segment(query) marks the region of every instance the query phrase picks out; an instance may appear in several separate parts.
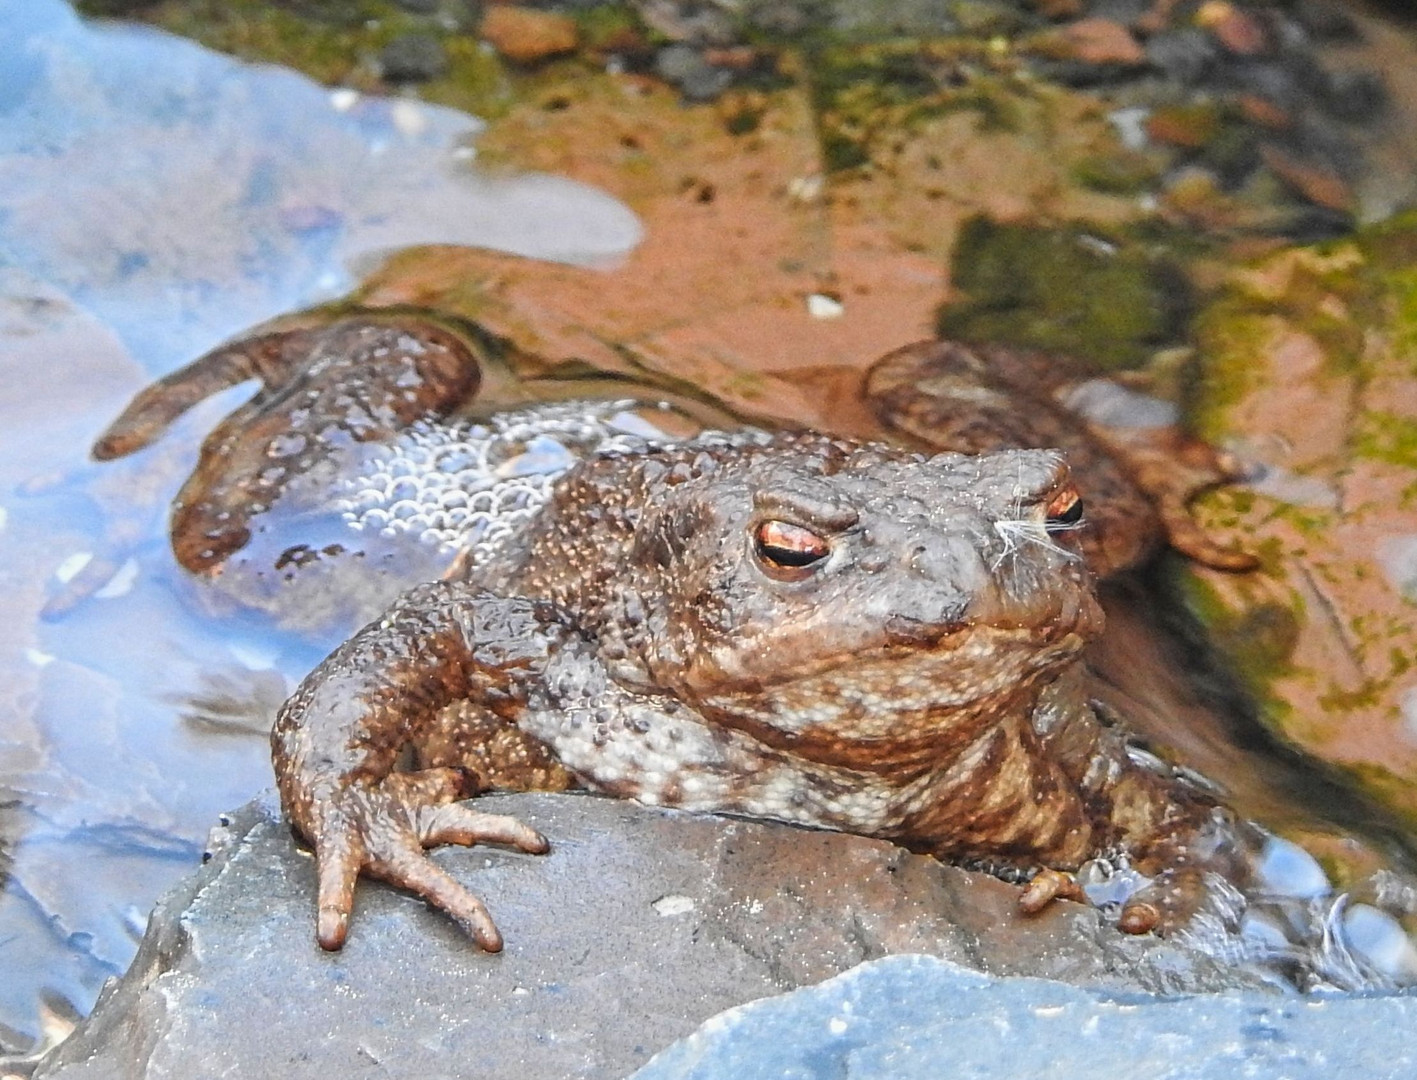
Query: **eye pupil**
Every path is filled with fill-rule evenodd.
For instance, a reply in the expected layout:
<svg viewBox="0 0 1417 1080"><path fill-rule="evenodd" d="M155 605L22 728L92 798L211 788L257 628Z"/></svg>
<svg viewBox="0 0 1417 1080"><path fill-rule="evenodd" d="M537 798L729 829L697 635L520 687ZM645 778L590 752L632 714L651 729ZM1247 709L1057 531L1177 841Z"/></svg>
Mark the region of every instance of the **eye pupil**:
<svg viewBox="0 0 1417 1080"><path fill-rule="evenodd" d="M759 525L755 534L755 551L760 560L770 568L789 570L799 570L809 567L823 559L830 553L830 546L824 538L807 528L780 521L768 521Z"/></svg>
<svg viewBox="0 0 1417 1080"><path fill-rule="evenodd" d="M1068 488L1053 498L1046 510L1046 527L1050 529L1063 529L1078 525L1084 518L1084 505L1081 497L1073 488Z"/></svg>

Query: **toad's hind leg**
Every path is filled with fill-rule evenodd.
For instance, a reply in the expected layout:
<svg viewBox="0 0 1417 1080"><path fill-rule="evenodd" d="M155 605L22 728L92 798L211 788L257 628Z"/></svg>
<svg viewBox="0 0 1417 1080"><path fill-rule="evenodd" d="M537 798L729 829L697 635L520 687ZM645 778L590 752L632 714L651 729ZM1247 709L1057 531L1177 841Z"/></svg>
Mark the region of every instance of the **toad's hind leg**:
<svg viewBox="0 0 1417 1080"><path fill-rule="evenodd" d="M442 418L473 397L480 386L481 368L476 345L452 330L425 320L384 321L371 316L346 318L321 328L272 333L220 348L142 392L94 446L95 457L108 458L131 452L153 441L177 416L210 394L252 377L262 380L257 394L220 423L203 442L197 466L175 499L170 531L178 562L193 572L212 572L250 540L252 518L270 509L302 476L322 477L327 464L361 444L390 441L418 421ZM317 479L311 489L322 490L323 481Z"/></svg>
<svg viewBox="0 0 1417 1080"><path fill-rule="evenodd" d="M268 385L278 383L307 334L299 331L266 334L220 346L143 389L98 438L90 451L95 459L105 461L125 456L149 445L162 435L179 416L208 397L253 378L259 378Z"/></svg>

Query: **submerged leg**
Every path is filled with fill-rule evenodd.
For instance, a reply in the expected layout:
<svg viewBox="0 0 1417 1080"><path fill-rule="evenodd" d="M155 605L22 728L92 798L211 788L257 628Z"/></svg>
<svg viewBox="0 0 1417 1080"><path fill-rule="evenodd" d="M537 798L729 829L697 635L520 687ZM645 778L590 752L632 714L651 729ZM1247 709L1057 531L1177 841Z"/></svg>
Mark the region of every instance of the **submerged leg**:
<svg viewBox="0 0 1417 1080"><path fill-rule="evenodd" d="M210 396L250 379L261 378L269 382L280 369L288 347L302 332L282 332L252 338L218 347L142 390L94 443L91 452L95 459L105 461L128 455L151 444L182 414Z"/></svg>
<svg viewBox="0 0 1417 1080"><path fill-rule="evenodd" d="M263 380L260 391L218 425L203 442L198 464L175 499L171 531L174 552L180 564L195 572L212 571L249 541L251 518L268 510L296 480L358 444L391 440L418 420L444 417L476 394L482 373L472 342L427 321L384 322L371 318L348 318L322 328L270 334L220 348L143 391L95 445L94 454L102 460L128 453L154 440L178 415L210 394L251 377Z"/></svg>

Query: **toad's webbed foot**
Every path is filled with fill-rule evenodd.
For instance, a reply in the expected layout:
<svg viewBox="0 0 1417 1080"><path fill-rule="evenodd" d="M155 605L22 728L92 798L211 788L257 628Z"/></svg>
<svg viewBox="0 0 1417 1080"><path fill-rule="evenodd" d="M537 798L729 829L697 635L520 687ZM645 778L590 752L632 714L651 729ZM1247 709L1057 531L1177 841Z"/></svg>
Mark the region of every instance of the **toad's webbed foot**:
<svg viewBox="0 0 1417 1080"><path fill-rule="evenodd" d="M1124 933L1135 935L1156 932L1165 936L1186 929L1203 909L1223 916L1228 908L1235 908L1234 915L1244 905L1243 897L1217 873L1208 873L1198 866L1175 866L1163 870L1120 903L1115 926ZM1070 900L1087 905L1093 903L1074 873L1044 868L1027 883L1019 897L1019 909L1026 915L1039 914L1057 900Z"/></svg>
<svg viewBox="0 0 1417 1080"><path fill-rule="evenodd" d="M220 347L142 391L93 446L94 457L103 460L122 456L152 443L180 414L210 395L253 377L263 382L257 394L219 424L203 442L198 465L174 501L171 530L174 551L180 564L196 572L212 570L250 540L250 519L268 509L293 481L353 444L390 440L417 420L445 416L477 393L481 370L472 345L461 336L425 320L381 321L371 317L350 317L321 328L272 332Z"/></svg>
<svg viewBox="0 0 1417 1080"><path fill-rule="evenodd" d="M318 870L317 942L326 950L340 950L346 938L357 879L362 873L410 890L455 920L481 948L493 953L502 950L502 938L485 906L478 897L429 858L424 849L443 844L499 843L533 854L546 854L550 845L543 835L512 817L479 812L458 801L462 774L456 769L442 768L413 773L394 773L379 781L354 783L311 808L314 819L307 830L315 847Z"/></svg>

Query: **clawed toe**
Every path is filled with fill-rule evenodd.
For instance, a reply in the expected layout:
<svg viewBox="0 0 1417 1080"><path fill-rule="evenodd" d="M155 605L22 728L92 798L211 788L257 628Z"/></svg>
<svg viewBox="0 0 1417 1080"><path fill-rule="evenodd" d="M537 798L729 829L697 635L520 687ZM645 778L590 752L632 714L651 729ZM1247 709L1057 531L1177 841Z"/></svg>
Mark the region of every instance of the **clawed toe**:
<svg viewBox="0 0 1417 1080"><path fill-rule="evenodd" d="M1051 869L1045 869L1038 872L1025 887L1019 899L1020 909L1027 914L1037 914L1057 899L1062 899L1086 902L1086 897L1073 874Z"/></svg>
<svg viewBox="0 0 1417 1080"><path fill-rule="evenodd" d="M382 788L351 789L341 807L334 807L314 829L319 879L316 937L322 949L340 950L347 936L359 874L378 878L414 893L455 920L484 951L499 952L504 940L481 899L428 857L424 848L450 843L469 846L485 842L505 845L535 855L550 850L546 837L513 817L479 812L457 802L426 806L410 799L409 795L447 787L441 770L430 770L428 774L402 774Z"/></svg>
<svg viewBox="0 0 1417 1080"><path fill-rule="evenodd" d="M478 812L460 804L453 803L424 809L420 814L420 835L424 846L451 844L470 846L480 843L491 843L509 846L530 854L545 854L549 849L549 843L543 835L513 817Z"/></svg>

